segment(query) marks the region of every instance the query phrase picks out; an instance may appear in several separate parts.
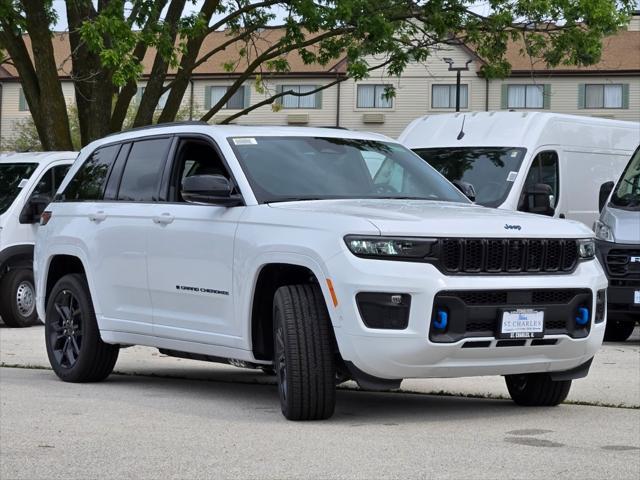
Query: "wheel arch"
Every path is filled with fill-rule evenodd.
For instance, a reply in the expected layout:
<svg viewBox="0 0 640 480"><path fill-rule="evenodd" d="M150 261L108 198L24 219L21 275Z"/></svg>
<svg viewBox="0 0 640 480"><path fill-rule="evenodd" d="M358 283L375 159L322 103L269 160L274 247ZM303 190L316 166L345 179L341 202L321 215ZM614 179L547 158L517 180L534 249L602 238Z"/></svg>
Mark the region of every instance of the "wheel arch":
<svg viewBox="0 0 640 480"><path fill-rule="evenodd" d="M5 249L0 252L0 279L10 268L26 268L33 269L34 248L34 244L22 244L20 245L14 245Z"/></svg>
<svg viewBox="0 0 640 480"><path fill-rule="evenodd" d="M273 360L273 320L272 316L273 298L277 289L283 285L316 283L323 292L323 296L330 318L332 314L327 298L325 276L320 268L310 262L281 259L263 263L256 273L251 296L251 300L249 313L250 325L249 333L251 341L251 347L255 360Z"/></svg>
<svg viewBox="0 0 640 480"><path fill-rule="evenodd" d="M37 266L39 271L36 275L37 305L40 318L44 319L46 308L50 293L57 281L65 275L69 274L78 273L85 275L90 291L93 305L97 316L99 309L97 299L94 294L93 282L89 271L86 267L87 263L82 254L74 249L62 249L55 253L51 253L44 263L39 261Z"/></svg>

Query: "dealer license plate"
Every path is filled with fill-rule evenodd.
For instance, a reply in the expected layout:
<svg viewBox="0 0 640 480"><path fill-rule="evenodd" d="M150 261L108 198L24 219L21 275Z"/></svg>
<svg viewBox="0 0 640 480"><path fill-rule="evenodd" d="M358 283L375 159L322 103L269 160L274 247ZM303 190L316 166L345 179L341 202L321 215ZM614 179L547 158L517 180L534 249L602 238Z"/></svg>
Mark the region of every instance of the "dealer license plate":
<svg viewBox="0 0 640 480"><path fill-rule="evenodd" d="M640 304L640 290L636 290L634 296L634 303L636 304Z"/></svg>
<svg viewBox="0 0 640 480"><path fill-rule="evenodd" d="M544 333L544 312L527 309L521 309L513 311L504 311L502 316L500 334L500 338L522 339L542 337Z"/></svg>

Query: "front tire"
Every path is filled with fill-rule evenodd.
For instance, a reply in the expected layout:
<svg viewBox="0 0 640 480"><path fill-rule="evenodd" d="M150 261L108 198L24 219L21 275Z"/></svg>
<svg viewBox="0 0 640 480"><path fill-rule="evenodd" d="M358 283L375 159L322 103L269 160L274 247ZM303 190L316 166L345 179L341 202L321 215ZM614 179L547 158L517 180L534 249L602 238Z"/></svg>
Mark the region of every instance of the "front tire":
<svg viewBox="0 0 640 480"><path fill-rule="evenodd" d="M276 373L282 413L288 420L315 420L326 419L332 416L335 408L335 385L336 371L330 320L321 290L317 285L295 285L281 287L275 292L273 309L274 329L274 366Z"/></svg>
<svg viewBox="0 0 640 480"><path fill-rule="evenodd" d="M515 403L522 406L556 406L564 401L568 395L571 385L571 380L556 381L552 380L549 374L543 373L532 373L534 374L511 375L504 376L510 396Z"/></svg>
<svg viewBox="0 0 640 480"><path fill-rule="evenodd" d="M604 341L623 342L629 338L633 332L636 324L635 320L628 320L611 318L611 315L607 321L604 338Z"/></svg>
<svg viewBox="0 0 640 480"><path fill-rule="evenodd" d="M58 377L64 381L76 383L101 381L110 375L117 360L119 350L118 346L106 344L101 340L88 286L84 275L71 274L63 277L56 284L50 294L45 319L45 336L47 352L51 366Z"/></svg>
<svg viewBox="0 0 640 480"><path fill-rule="evenodd" d="M7 272L0 282L0 316L7 326L17 328L22 328L36 324L37 315L35 304L35 292L33 272L30 269L24 268L22 269L17 269Z"/></svg>

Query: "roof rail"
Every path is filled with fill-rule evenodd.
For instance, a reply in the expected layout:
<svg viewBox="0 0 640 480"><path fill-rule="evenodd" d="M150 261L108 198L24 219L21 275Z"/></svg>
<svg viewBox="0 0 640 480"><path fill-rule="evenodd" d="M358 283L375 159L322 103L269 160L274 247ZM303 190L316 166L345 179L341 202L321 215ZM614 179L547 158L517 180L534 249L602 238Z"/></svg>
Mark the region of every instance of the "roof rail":
<svg viewBox="0 0 640 480"><path fill-rule="evenodd" d="M151 125L136 127L109 134L102 138L109 137L123 133L127 133L132 132L141 131L158 128L176 126L184 126L193 125L206 126L211 125L206 122L199 120L194 120L190 121L180 121L163 123Z"/></svg>

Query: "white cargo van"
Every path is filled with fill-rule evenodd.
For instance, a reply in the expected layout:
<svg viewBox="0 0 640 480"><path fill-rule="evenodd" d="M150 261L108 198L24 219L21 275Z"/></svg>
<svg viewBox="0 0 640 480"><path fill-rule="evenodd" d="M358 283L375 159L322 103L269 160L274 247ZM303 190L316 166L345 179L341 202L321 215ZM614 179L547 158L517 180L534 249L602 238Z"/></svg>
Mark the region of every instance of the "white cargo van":
<svg viewBox="0 0 640 480"><path fill-rule="evenodd" d="M77 154L76 152L34 152L4 154L0 155L0 317L7 327L24 327L33 324L37 319L35 308L35 293L32 266L35 236L42 212L51 201Z"/></svg>
<svg viewBox="0 0 640 480"><path fill-rule="evenodd" d="M598 191L602 183L618 179L640 139L640 123L567 115L544 112L473 112L423 116L413 121L399 137L399 141L416 152L469 196L475 195L475 202L484 206L535 213L581 221L591 228L598 217Z"/></svg>

